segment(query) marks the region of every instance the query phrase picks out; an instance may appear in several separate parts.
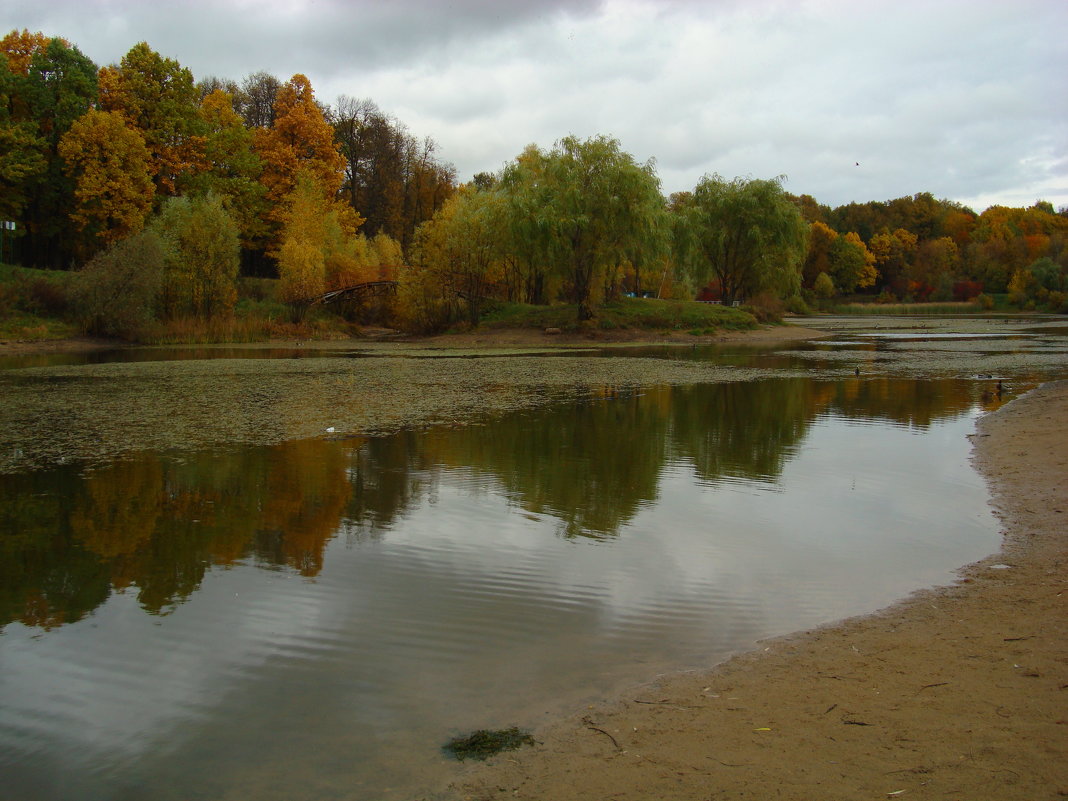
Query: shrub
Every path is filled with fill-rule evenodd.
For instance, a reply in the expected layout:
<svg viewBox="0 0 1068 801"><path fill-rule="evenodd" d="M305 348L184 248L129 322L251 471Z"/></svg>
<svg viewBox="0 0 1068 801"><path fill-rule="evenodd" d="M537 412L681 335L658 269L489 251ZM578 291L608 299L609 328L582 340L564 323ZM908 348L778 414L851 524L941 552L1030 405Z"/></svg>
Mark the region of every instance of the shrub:
<svg viewBox="0 0 1068 801"><path fill-rule="evenodd" d="M25 289L24 300L26 311L47 316L62 317L68 310L69 301L67 289L59 283L43 278L36 278L29 281Z"/></svg>
<svg viewBox="0 0 1068 801"><path fill-rule="evenodd" d="M807 316L812 314L812 309L802 295L798 294L788 298L785 302L785 308L787 313L803 316Z"/></svg>
<svg viewBox="0 0 1068 801"><path fill-rule="evenodd" d="M753 297L745 307L760 323L781 321L785 309L785 304L781 299L770 293L762 293Z"/></svg>
<svg viewBox="0 0 1068 801"><path fill-rule="evenodd" d="M71 304L81 326L86 333L131 339L137 337L154 319L164 266L164 249L158 235L150 231L143 231L116 243L95 257L79 271L72 286Z"/></svg>
<svg viewBox="0 0 1068 801"><path fill-rule="evenodd" d="M816 278L814 283L813 290L817 297L824 299L829 299L835 296L836 290L833 280L826 272L820 272Z"/></svg>

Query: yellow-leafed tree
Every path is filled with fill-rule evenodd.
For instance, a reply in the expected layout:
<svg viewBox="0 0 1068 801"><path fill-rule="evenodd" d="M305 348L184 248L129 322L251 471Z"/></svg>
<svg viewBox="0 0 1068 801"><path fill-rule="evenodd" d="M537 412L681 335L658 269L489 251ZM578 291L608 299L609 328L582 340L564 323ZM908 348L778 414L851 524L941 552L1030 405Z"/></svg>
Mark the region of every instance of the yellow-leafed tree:
<svg viewBox="0 0 1068 801"><path fill-rule="evenodd" d="M293 188L286 197L283 208L277 256L280 284L279 297L293 307L295 320L301 319L310 301L325 291L328 274L345 274L356 268L355 249L356 228L362 221L349 207L329 196L317 177L309 171L299 171Z"/></svg>
<svg viewBox="0 0 1068 801"><path fill-rule="evenodd" d="M150 156L142 135L128 126L122 116L113 112L90 110L75 122L60 141L58 151L64 162L67 176L74 181L76 206L71 215L72 222L89 240L89 247L93 249L113 243L141 229L152 205L154 188L149 171Z"/></svg>

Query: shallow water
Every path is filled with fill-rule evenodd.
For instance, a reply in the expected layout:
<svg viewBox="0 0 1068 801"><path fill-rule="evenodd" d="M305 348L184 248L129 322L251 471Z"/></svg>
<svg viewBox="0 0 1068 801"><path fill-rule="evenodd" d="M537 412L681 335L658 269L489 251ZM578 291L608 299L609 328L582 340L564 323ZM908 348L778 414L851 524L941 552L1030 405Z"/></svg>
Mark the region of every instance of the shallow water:
<svg viewBox="0 0 1068 801"><path fill-rule="evenodd" d="M968 379L789 378L713 384L606 387L573 400L486 417L480 424L432 427L379 436L322 436L271 443L123 452L122 458L52 465L0 474L0 626L0 799L139 799L143 798L378 799L420 797L449 778L455 766L439 750L448 737L480 727L535 726L549 716L668 670L709 665L764 638L878 608L917 588L950 581L955 567L995 551L998 539L982 482L969 465L967 436L984 403L984 383Z"/></svg>

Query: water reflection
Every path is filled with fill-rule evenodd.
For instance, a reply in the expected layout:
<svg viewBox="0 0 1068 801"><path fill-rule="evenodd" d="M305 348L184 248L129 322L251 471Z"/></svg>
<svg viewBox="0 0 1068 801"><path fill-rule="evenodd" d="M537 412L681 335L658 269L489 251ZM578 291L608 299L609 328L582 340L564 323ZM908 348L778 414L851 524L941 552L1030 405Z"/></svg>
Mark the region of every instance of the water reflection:
<svg viewBox="0 0 1068 801"><path fill-rule="evenodd" d="M486 425L336 441L317 439L193 454L148 453L83 472L73 466L0 477L0 626L16 621L45 630L82 619L116 592L133 594L144 612L164 615L196 591L210 567L246 563L314 578L323 568L326 543L341 532L356 540L373 540L397 525L414 506L435 495L445 473L462 473L474 492L493 488L526 514L553 519L556 532L564 538L612 538L643 509L659 501L665 474L684 464L706 485L741 479L774 484L818 417L828 415L921 428L1001 400L982 396L975 382L877 379L813 382L799 378L746 383L669 387L622 393L607 389L583 403L513 415Z"/></svg>

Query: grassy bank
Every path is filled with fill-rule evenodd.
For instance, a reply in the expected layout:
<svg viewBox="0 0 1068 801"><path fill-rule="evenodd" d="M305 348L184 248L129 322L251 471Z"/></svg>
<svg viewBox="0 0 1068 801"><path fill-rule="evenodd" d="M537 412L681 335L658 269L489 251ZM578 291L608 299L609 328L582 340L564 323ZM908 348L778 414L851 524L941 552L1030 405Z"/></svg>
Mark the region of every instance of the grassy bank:
<svg viewBox="0 0 1068 801"><path fill-rule="evenodd" d="M238 299L232 314L206 319L192 317L153 321L131 338L139 344L204 344L266 341L273 338L316 339L333 339L353 336L354 327L334 312L320 308L312 309L300 324L291 323L291 310L275 298L277 280L244 277L238 280ZM78 323L78 310L71 301L76 272L43 270L0 264L0 340L34 341L69 338L84 333Z"/></svg>
<svg viewBox="0 0 1068 801"><path fill-rule="evenodd" d="M30 269L0 263L0 339L33 340L61 339L77 335L79 331L75 325L69 321L68 294L73 274L68 272Z"/></svg>

